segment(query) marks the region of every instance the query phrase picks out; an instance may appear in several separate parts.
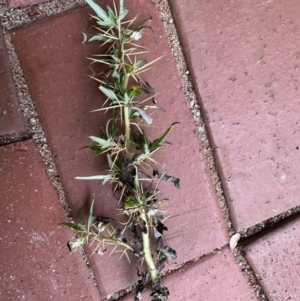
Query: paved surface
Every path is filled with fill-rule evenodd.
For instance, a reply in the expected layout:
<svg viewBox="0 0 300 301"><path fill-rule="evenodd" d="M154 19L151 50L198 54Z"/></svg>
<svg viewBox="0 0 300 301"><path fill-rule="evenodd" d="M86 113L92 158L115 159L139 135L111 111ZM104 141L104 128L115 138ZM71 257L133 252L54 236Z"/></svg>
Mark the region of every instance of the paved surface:
<svg viewBox="0 0 300 301"><path fill-rule="evenodd" d="M298 77L300 68L299 35L300 22L297 16L298 1L288 0L283 3L254 1L239 3L184 1L175 0L170 3L181 42L205 119L211 142L215 150L217 165L235 231L249 228L299 205L299 135L300 103L298 90ZM227 229L188 106L181 88L181 84L158 10L152 1L126 2L132 17L139 12L142 20L150 11L159 43L155 43L151 31L145 33L144 45L153 51L146 57L150 60L163 55L158 73L153 69L144 75L159 94L158 102L168 113L155 113L154 119L165 128L174 121L180 122L168 138L172 143L157 154L157 160L168 167L168 172L181 178L181 191L175 190L168 185L161 189L170 199L171 218L167 220L169 229L165 241L177 250L178 261L167 265L167 270L200 257L198 261L165 277L163 282L170 288L172 300L258 300L228 247L229 239ZM65 219L62 207L46 173L34 142L28 141L0 147L0 190L4 192L0 204L2 234L0 238L1 300L43 300L44 295L50 300L98 300L136 283L134 268L118 255L89 258L100 293L95 288L84 260L79 253L70 254L66 245L72 233L55 225ZM40 120L53 155L73 218L77 220L83 208L88 208L95 192L96 214L114 216L115 201L111 197L110 189L97 183L74 181L73 176L94 174L103 167L101 159L92 157L89 152L81 148L88 143L87 136L98 133L105 120L99 120L99 114L89 112L102 106L103 98L97 88L97 83L88 79L90 71L86 57L99 52L96 44L81 44L81 32L87 32L90 25L87 6L78 8L11 30L11 37ZM297 300L300 293L298 288L299 242L299 218L295 216L292 220L244 243L243 247L247 258L269 300ZM18 103L3 39L0 34L0 63L0 90L0 135L22 132L25 128ZM38 1L8 1L11 7L39 2ZM97 1L105 5L110 1Z"/></svg>
<svg viewBox="0 0 300 301"><path fill-rule="evenodd" d="M11 134L22 132L25 130L22 113L19 104L14 85L12 74L7 56L1 24L0 25L0 89L1 93L0 104L0 135Z"/></svg>
<svg viewBox="0 0 300 301"><path fill-rule="evenodd" d="M73 238L67 229L57 229L57 223L65 218L55 191L44 169L43 163L34 143L31 139L25 142L9 145L0 148L0 188L1 192L0 213L0 222L1 232L0 247L1 251L0 256L0 300L7 300L100 300L98 292L94 286L88 269L79 253L70 253L65 243Z"/></svg>
<svg viewBox="0 0 300 301"><path fill-rule="evenodd" d="M299 154L299 116L300 106L298 86L300 60L299 45L296 41L300 34L300 21L294 8L299 5L297 0L288 0L284 4L274 1L255 1L224 3L221 1L204 3L194 0L185 1L175 0L172 4L175 20L181 33L181 40L187 56L192 74L196 81L197 92L201 98L217 159L220 166L224 189L236 231L242 230L289 209L299 204L298 186L300 177L297 171Z"/></svg>

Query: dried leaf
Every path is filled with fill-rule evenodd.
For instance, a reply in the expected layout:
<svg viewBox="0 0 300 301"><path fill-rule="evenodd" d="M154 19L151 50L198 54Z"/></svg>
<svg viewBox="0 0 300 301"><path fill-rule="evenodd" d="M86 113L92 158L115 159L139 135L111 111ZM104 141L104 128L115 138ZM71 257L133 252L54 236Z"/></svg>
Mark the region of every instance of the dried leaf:
<svg viewBox="0 0 300 301"><path fill-rule="evenodd" d="M83 32L81 33L83 37L82 45L83 44L87 41L87 34Z"/></svg>
<svg viewBox="0 0 300 301"><path fill-rule="evenodd" d="M168 300L170 295L167 287L162 286L162 285L159 281L152 285L152 294L151 292L152 300L150 301L164 301Z"/></svg>
<svg viewBox="0 0 300 301"><path fill-rule="evenodd" d="M134 301L138 301L142 300L142 293L144 290L148 281L149 281L149 274L148 272L142 273L139 272L138 268L136 268L137 270L137 275L141 277L141 278L138 282L136 289L136 294L134 298Z"/></svg>
<svg viewBox="0 0 300 301"><path fill-rule="evenodd" d="M134 255L139 256L143 248L142 240L137 234L137 232L135 224L132 222L128 227L128 228L131 233L134 240L133 239L134 247Z"/></svg>
<svg viewBox="0 0 300 301"><path fill-rule="evenodd" d="M165 262L167 261L167 257L165 256L161 256L161 257L158 261L156 265L157 272L159 273L163 270Z"/></svg>
<svg viewBox="0 0 300 301"><path fill-rule="evenodd" d="M138 224L139 230L145 234L147 234L148 230L147 231L146 221L141 218L138 219Z"/></svg>
<svg viewBox="0 0 300 301"><path fill-rule="evenodd" d="M154 236L157 238L161 237L163 235L163 231L168 231L168 228L159 220L157 220L157 225L158 226L154 227Z"/></svg>
<svg viewBox="0 0 300 301"><path fill-rule="evenodd" d="M165 246L164 247L160 249L164 254L167 258L172 258L170 259L174 260L178 257L177 256L176 250L172 249L171 247Z"/></svg>
<svg viewBox="0 0 300 301"><path fill-rule="evenodd" d="M234 251L241 237L240 233L236 233L230 238L230 242L229 245L232 252Z"/></svg>
<svg viewBox="0 0 300 301"><path fill-rule="evenodd" d="M151 125L153 121L153 119L145 112L146 111L142 109L137 107L132 107L132 109L136 110L140 115L146 123L147 125Z"/></svg>
<svg viewBox="0 0 300 301"><path fill-rule="evenodd" d="M134 188L134 182L136 174L136 170L134 165L129 162L125 159L122 165L122 169L120 177L120 181L124 184L131 187L132 188Z"/></svg>
<svg viewBox="0 0 300 301"><path fill-rule="evenodd" d="M153 176L154 176L160 179L158 180L164 181L168 181L173 182L175 187L179 189L180 189L180 179L173 176L168 175L167 172L168 171L165 171L162 173L159 172L156 167L153 167Z"/></svg>

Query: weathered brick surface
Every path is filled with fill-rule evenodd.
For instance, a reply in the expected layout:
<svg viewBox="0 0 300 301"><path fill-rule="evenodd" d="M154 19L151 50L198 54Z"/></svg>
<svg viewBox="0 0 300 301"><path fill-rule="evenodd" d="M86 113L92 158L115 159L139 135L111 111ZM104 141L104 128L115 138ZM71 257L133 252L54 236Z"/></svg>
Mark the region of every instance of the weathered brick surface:
<svg viewBox="0 0 300 301"><path fill-rule="evenodd" d="M300 289L299 285L300 277L299 273L300 257L299 249L300 231L300 221L299 215L283 225L282 224L271 232L270 231L265 235L263 235L246 246L245 250L247 258L251 265L258 279L267 295L269 301L293 300L298 300L300 295Z"/></svg>
<svg viewBox="0 0 300 301"><path fill-rule="evenodd" d="M254 293L247 280L241 272L232 255L228 248L224 248L220 253L212 254L205 256L197 262L180 271L178 271L171 275L162 279L162 285L167 286L170 292L170 300L196 300L215 301L219 300L226 301L255 301L257 300ZM148 301L152 300L149 296L150 292L149 290L144 292L143 297L143 301ZM126 301L133 301L133 295L130 295L121 300Z"/></svg>
<svg viewBox="0 0 300 301"><path fill-rule="evenodd" d="M102 185L98 182L83 182L72 180L74 176L96 174L105 167L103 158L95 157L87 150L81 148L89 143L87 136L98 134L105 121L102 113L89 113L94 109L100 108L104 100L97 88L97 83L87 78L89 74L93 74L85 57L99 52L98 44L82 44L81 32L87 32L90 25L88 9L78 8L74 10L13 31L12 36L32 97L37 103L37 109L57 165L73 214L77 218L81 209L88 207L95 193L95 213L106 216L115 214L116 201L112 196L110 187ZM126 1L132 17L139 12L144 12L138 17L142 20L146 19L149 12L153 17L152 25L159 43L155 43L151 30L145 31L144 45L150 48L152 54L146 54L149 60L165 55L156 66L144 75L146 79L155 89L158 94L158 104L166 109L167 113L159 112L153 113L154 125L162 126L164 131L173 121L180 121L168 138L173 144L167 146L157 154L156 158L169 173L181 178L181 190L176 190L170 182L162 185L161 190L170 200L166 205L172 216L165 222L170 230L166 234L166 243L178 250L178 263L186 261L226 244L228 239L226 230L198 139L194 133L193 123L183 94L180 89L180 83L174 61L171 56L166 36L156 6L149 1L133 2ZM120 253L107 257L92 256L91 261L103 294L110 294L135 282L137 278L135 268L123 258L119 260ZM156 138L163 132L154 127L150 139Z"/></svg>
<svg viewBox="0 0 300 301"><path fill-rule="evenodd" d="M0 23L0 135L11 134L23 131L25 130L22 113L20 109L19 102L17 97L13 79L11 70L10 69L9 61L5 44L2 28L1 21Z"/></svg>
<svg viewBox="0 0 300 301"><path fill-rule="evenodd" d="M300 20L298 16L300 5L298 0L260 2L256 0L227 2L215 1L174 0L170 2L186 57L198 91L206 117L215 150L224 187L234 226L238 231L267 219L299 204L298 190L300 161L299 160L299 117L300 113L299 90L300 55L299 48Z"/></svg>
<svg viewBox="0 0 300 301"><path fill-rule="evenodd" d="M99 293L95 288L88 269L80 253L70 253L65 242L72 239L72 235L68 229L58 227L56 223L66 220L63 211L53 186L44 170L44 165L33 141L29 141L0 147L0 189L1 193L0 208L0 225L1 229L0 242L0 299L5 301L26 300L34 301L47 300L59 301L64 300L88 300L92 301L101 300Z"/></svg>

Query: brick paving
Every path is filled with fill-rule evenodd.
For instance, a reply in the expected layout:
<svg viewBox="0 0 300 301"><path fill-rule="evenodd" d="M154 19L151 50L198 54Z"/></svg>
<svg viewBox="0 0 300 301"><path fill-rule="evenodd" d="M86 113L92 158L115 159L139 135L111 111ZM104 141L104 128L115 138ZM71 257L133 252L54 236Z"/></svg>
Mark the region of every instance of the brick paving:
<svg viewBox="0 0 300 301"><path fill-rule="evenodd" d="M299 21L295 7L300 6L296 0L289 0L282 3L271 1L263 3L256 1L237 3L183 1L175 0L170 3L179 35L208 129L232 222L236 232L248 228L300 204L298 195L299 177L299 100L297 76L299 72ZM229 240L225 221L218 203L215 190L184 94L159 13L154 3L145 0L136 2L125 2L133 16L142 11L139 18L144 19L151 13L159 43L155 43L152 33L145 31L144 45L152 50L147 56L148 61L164 55L159 64L159 74L153 69L143 74L158 93L158 104L166 109L167 113L157 112L152 116L164 128L174 121L180 122L168 138L172 143L157 154L157 160L168 168L168 172L181 178L181 191L165 184L162 190L170 200L169 204L172 215L167 221L166 243L177 249L178 261L167 265L167 270L200 257L198 261L163 278L171 293L171 300L258 300L228 247ZM0 190L4 192L0 205L2 233L0 237L1 295L5 300L48 300L98 300L134 284L137 279L134 267L117 255L88 257L101 293L96 290L80 253L69 253L66 243L71 237L70 231L56 227L57 222L65 219L60 203L33 142L29 140L18 144L11 144L0 148ZM99 114L89 112L100 107L104 99L98 91L96 82L88 79L89 63L85 58L99 52L98 44L82 44L81 32L88 32L90 8L78 7L69 11L11 30L11 37L48 142L74 219L78 220L81 210L89 207L95 193L96 214L113 217L115 205L110 189L97 183L74 181L73 176L96 174L103 166L103 161L81 148L88 144L87 135L97 135L105 120L99 120ZM247 258L269 300L296 300L299 295L298 282L299 217L295 216L293 220L243 243ZM0 70L0 105L0 136L24 131L24 125L10 71L3 38L0 34L0 61L5 74ZM41 1L9 1L11 7L34 4ZM222 248L218 253L212 252L217 248ZM111 2L97 1L103 5Z"/></svg>
<svg viewBox="0 0 300 301"><path fill-rule="evenodd" d="M67 229L57 229L57 223L66 219L64 213L53 186L44 169L44 165L33 141L28 141L0 147L0 189L1 193L0 212L0 226L2 230L0 238L0 299L4 301L27 300L101 300L99 294L94 285L88 269L79 253L70 253L65 243L73 238L71 234Z"/></svg>
<svg viewBox="0 0 300 301"><path fill-rule="evenodd" d="M1 93L0 102L0 136L10 134L12 134L25 131L25 127L23 119L23 115L20 109L19 102L17 97L13 79L12 74L10 67L2 31L2 26L0 23L0 89Z"/></svg>
<svg viewBox="0 0 300 301"><path fill-rule="evenodd" d="M55 161L74 216L79 216L82 208L89 206L95 192L95 210L103 216L115 216L115 200L112 196L110 187L100 185L96 182L79 182L71 178L78 175L92 175L98 173L104 163L91 155L89 150L78 150L89 143L87 136L97 135L106 120L98 121L102 113L90 113L90 111L99 108L106 99L98 92L97 83L88 79L90 62L84 58L98 52L98 44L92 43L82 46L80 32L88 32L90 9L77 8L73 10L13 31L12 38L31 94L37 103L36 107L52 151L56 157ZM176 249L179 255L177 265L223 246L228 242L227 230L210 180L206 170L206 164L194 131L191 126L193 122L184 99L174 61L171 56L166 37L156 44L150 31L144 36L145 46L153 50L153 56L148 55L149 61L165 55L160 64L164 64L158 77L153 70L143 75L159 95L157 98L159 105L166 109L167 113L159 112L152 116L164 129L175 121L181 122L167 138L174 144L163 149L154 158L168 168L168 174L174 174L181 178L181 185L185 189L177 190L167 183L161 190L170 200L172 214L167 223L170 230L165 237L166 243ZM135 268L124 258L120 267L119 254L114 254L109 261L104 257L91 259L91 264L95 266L97 279L103 284L102 293L108 295L135 283L138 278L127 277L128 274L136 275ZM159 12L152 3L133 6L130 15L135 16L142 8L145 12L150 11L154 20L159 20ZM155 28L157 36L163 37L163 24ZM204 237L201 241L194 242L193 237ZM173 161L179 162L179 166L175 168ZM147 19L147 13L141 16L141 19ZM155 128L150 132L155 138ZM178 237L185 240L183 245ZM171 79L164 82L160 79ZM138 261L134 257L130 260ZM176 106L173 105L176 98ZM65 28L64 32L59 30Z"/></svg>
<svg viewBox="0 0 300 301"><path fill-rule="evenodd" d="M300 177L297 171L300 167L298 144L300 107L298 85L300 57L299 52L299 45L296 41L300 33L300 21L295 7L300 6L297 0L289 0L284 4L274 1L255 1L224 3L222 1L201 3L195 0L181 1L171 1L171 5L184 49L198 93L201 97L203 109L220 169L224 190L234 226L237 231L250 227L299 204L298 184Z"/></svg>
<svg viewBox="0 0 300 301"><path fill-rule="evenodd" d="M288 221L256 239L250 242L245 248L246 256L249 261L268 296L270 301L291 300L298 300L300 295L300 288L298 284L300 280L299 270L300 262L299 242L300 238L300 222L299 215L298 215Z"/></svg>
<svg viewBox="0 0 300 301"><path fill-rule="evenodd" d="M162 283L168 287L171 295L170 300L196 300L215 301L219 300L226 301L251 301L256 300L253 290L249 286L245 278L242 274L235 262L232 254L228 248L225 248L216 254L211 254L205 257L185 268L163 279ZM149 292L145 291L143 299L145 301L150 301ZM123 299L127 301L133 300L132 294Z"/></svg>

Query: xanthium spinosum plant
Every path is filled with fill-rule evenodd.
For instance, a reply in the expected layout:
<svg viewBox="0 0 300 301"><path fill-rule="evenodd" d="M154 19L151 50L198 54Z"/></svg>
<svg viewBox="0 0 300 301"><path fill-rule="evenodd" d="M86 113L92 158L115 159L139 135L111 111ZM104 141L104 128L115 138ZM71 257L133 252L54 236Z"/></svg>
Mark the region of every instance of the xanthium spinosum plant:
<svg viewBox="0 0 300 301"><path fill-rule="evenodd" d="M99 83L99 89L107 99L101 108L97 110L103 113L109 111L111 117L99 137L91 136L91 144L87 147L98 155L106 155L107 161L107 173L84 177L75 177L81 180L98 180L112 185L113 197L117 199L116 204L116 210L126 216L127 222L119 223L111 218L94 216L93 212L94 200L91 206L87 221L76 223L65 222L60 224L71 228L74 232L76 237L75 241L69 242L69 247L74 250L85 245L94 245L94 252L102 255L105 251L105 245L110 244L122 251L125 256L130 252L145 261L147 268L143 272L138 271L139 280L136 287L134 301L142 300L142 293L146 286L150 287L153 301L169 300L169 290L161 284L160 273L169 259L175 260L177 255L175 250L164 244L163 239L164 230L168 230L164 224L165 214L162 209L165 199L159 198L158 183L162 181L171 181L176 188L180 188L180 179L169 175L164 171L160 172L153 157L154 153L167 143L166 138L176 123L171 124L157 139L150 141L144 129L154 122L147 111L155 109L164 110L157 105L154 90L148 82L142 79L141 74L148 69L156 61L148 62L140 56L146 53L145 49L137 44L145 29L151 29L155 39L154 30L148 24L152 17L138 25L134 25L137 18L125 21L128 11L124 6L124 0L120 0L118 9L113 2L113 8L109 7L105 10L91 0L85 0L96 14L92 16L94 29L97 33L91 36L84 34L84 41L92 42L96 41L107 46L108 50L91 58L92 64L97 63L102 64L104 70L98 78L94 77ZM157 242L154 247L151 243L151 239Z"/></svg>

